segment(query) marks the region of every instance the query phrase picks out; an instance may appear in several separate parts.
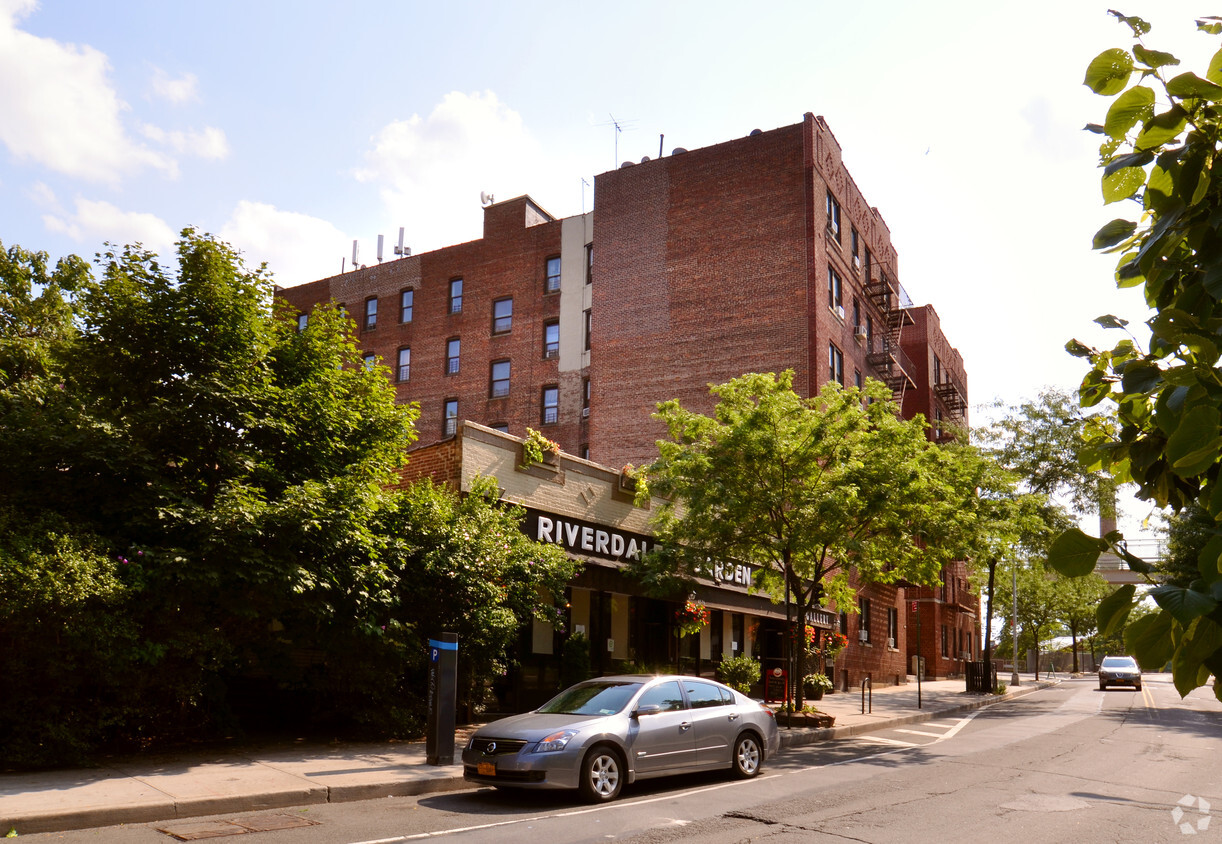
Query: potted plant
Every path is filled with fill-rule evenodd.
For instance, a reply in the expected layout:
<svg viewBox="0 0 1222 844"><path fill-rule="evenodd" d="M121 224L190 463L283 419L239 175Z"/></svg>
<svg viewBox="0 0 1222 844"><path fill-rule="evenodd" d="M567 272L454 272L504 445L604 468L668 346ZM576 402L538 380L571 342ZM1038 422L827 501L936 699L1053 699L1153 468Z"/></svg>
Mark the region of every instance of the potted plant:
<svg viewBox="0 0 1222 844"><path fill-rule="evenodd" d="M759 661L746 653L721 660L718 671L723 682L741 693L749 695L753 686L760 681L761 667Z"/></svg>
<svg viewBox="0 0 1222 844"><path fill-rule="evenodd" d="M555 467L559 465L559 454L560 448L558 443L549 439L537 430L527 427L527 435L522 444L522 469L529 469L532 465L539 464Z"/></svg>
<svg viewBox="0 0 1222 844"><path fill-rule="evenodd" d="M825 692L831 690L832 686L832 681L828 676L822 673L814 673L806 675L803 679L803 693L805 698L811 700L821 700Z"/></svg>

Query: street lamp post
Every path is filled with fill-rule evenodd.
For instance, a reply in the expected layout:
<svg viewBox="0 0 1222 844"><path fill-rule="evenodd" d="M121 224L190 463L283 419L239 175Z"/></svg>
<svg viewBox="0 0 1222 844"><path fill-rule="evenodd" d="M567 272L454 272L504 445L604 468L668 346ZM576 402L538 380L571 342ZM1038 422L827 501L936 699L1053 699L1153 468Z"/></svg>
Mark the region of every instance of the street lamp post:
<svg viewBox="0 0 1222 844"><path fill-rule="evenodd" d="M1018 644L1017 615L1017 568L1018 562L1014 559L1012 571L1012 643L1013 652L1011 685L1015 687L1021 685L1017 668Z"/></svg>

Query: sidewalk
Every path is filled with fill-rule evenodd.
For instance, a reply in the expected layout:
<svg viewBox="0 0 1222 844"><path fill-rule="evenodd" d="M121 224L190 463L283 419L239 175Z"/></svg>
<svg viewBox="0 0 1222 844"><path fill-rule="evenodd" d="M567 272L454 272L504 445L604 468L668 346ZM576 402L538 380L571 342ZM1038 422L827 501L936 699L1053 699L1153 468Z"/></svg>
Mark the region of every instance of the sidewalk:
<svg viewBox="0 0 1222 844"><path fill-rule="evenodd" d="M233 753L161 755L118 760L90 769L0 775L0 838L12 829L24 834L178 819L212 814L249 812L313 804L422 794L466 788L461 765L427 766L423 741L393 743L277 746L264 749L252 748ZM875 689L863 715L861 690L828 695L816 704L820 710L835 716L835 726L826 729L786 728L780 718L782 748L800 746L973 710L997 701L1029 693L1052 683L1023 674L1021 686L1002 697L967 695L963 679L922 682L920 709L916 683ZM455 744L456 760L473 726L459 729Z"/></svg>

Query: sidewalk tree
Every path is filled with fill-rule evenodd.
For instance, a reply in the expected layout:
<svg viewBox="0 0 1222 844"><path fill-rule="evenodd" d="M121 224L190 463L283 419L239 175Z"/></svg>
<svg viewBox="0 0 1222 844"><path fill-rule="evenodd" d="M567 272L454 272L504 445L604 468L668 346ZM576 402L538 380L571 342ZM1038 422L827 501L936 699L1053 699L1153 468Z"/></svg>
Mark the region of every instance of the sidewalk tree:
<svg viewBox="0 0 1222 844"><path fill-rule="evenodd" d="M548 610L539 590L558 595L569 564L518 534L515 512L495 508L483 494L469 497L430 487L395 490L418 410L398 403L384 369L365 366L346 314L321 304L300 331L293 313L278 311L267 271L247 268L232 248L187 229L170 264L137 247L111 248L98 257L98 278L77 258L49 267L46 256L13 247L0 253L0 592L0 673L6 680L0 735L8 763L50 763L118 738L144 743L242 727L244 715L272 723L361 723L392 731L419 723L423 699L403 686L423 652L409 647L443 624L464 633L474 671L488 672L525 619ZM19 733L24 758L13 758Z"/></svg>
<svg viewBox="0 0 1222 844"><path fill-rule="evenodd" d="M841 610L855 612L854 584L909 582L935 584L942 566L958 553L963 504L975 495L949 453L928 441L924 419L901 420L887 387L870 379L862 391L829 382L816 397L802 398L793 389L793 372L749 374L710 388L718 403L711 417L685 409L676 401L662 402L655 416L666 424L668 439L658 442L659 457L640 472L649 482L638 484L638 495L659 495L665 501L654 518L655 534L664 550L647 555L636 568L647 585L658 591L682 596L696 577L712 577L711 563L731 560L758 566L755 587L780 602L788 586L798 617L831 601ZM797 677L806 673L804 648L797 648Z"/></svg>
<svg viewBox="0 0 1222 844"><path fill-rule="evenodd" d="M1215 223L1222 210L1222 182L1214 177L1222 119L1222 50L1215 54L1202 75L1180 69L1177 57L1145 45L1150 25L1139 18L1112 12L1133 37L1132 47L1107 49L1088 64L1084 84L1112 100L1103 123L1086 127L1102 136L1100 159L1104 203L1124 203L1129 213L1105 225L1094 237L1094 247L1119 255L1115 277L1119 288L1141 288L1155 315L1148 322L1152 336L1146 350L1127 330L1125 320L1106 314L1095 322L1126 334L1112 349L1095 349L1075 340L1066 349L1092 364L1079 389L1082 406L1110 406L1118 429L1112 437L1101 431L1093 442L1093 460L1121 480L1134 482L1139 498L1176 511L1196 502L1216 521L1222 514L1222 390L1218 390L1220 352L1216 327L1222 319L1222 236ZM1199 558L1198 577L1186 586L1164 583L1149 590L1160 611L1125 624L1138 598L1134 585L1121 586L1100 608L1099 623L1105 634L1124 627L1126 645L1145 668L1159 668L1170 662L1176 688L1182 695L1222 674L1222 538L1214 537ZM1067 575L1089 573L1101 552L1110 548L1137 571L1150 575L1150 567L1128 552L1119 533L1097 539L1071 529L1055 545L1051 563ZM1222 31L1222 17L1197 20L1197 29L1216 38ZM1214 682L1215 695L1222 701L1222 684Z"/></svg>
<svg viewBox="0 0 1222 844"><path fill-rule="evenodd" d="M1091 573L1081 577L1058 576L1055 582L1055 616L1068 632L1072 641L1072 671L1076 674L1080 669L1078 651L1079 640L1090 638L1097 630L1097 611L1102 602L1113 590L1109 583L1098 573Z"/></svg>

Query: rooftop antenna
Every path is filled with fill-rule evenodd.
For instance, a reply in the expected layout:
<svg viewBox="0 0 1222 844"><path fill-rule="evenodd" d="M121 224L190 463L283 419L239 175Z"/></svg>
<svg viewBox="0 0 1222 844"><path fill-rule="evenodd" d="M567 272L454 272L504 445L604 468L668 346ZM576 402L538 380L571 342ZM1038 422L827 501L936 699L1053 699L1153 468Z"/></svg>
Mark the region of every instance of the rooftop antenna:
<svg viewBox="0 0 1222 844"><path fill-rule="evenodd" d="M481 191L480 196L481 205L487 206L495 203L495 199L493 194Z"/></svg>
<svg viewBox="0 0 1222 844"><path fill-rule="evenodd" d="M352 261L354 270L359 269L359 241L356 239L353 240L352 257Z"/></svg>
<svg viewBox="0 0 1222 844"><path fill-rule="evenodd" d="M384 237L381 233L377 237L377 259L380 264L383 260L383 253Z"/></svg>
<svg viewBox="0 0 1222 844"><path fill-rule="evenodd" d="M410 248L404 246L404 235L405 231L404 227L400 227L399 230L398 244L394 248L394 254L403 257L408 257L412 254Z"/></svg>
<svg viewBox="0 0 1222 844"><path fill-rule="evenodd" d="M590 186L590 184L585 177L581 177L582 187L582 210L583 216L585 213L585 202L586 188Z"/></svg>
<svg viewBox="0 0 1222 844"><path fill-rule="evenodd" d="M615 153L614 166L619 166L618 142L619 136L624 130L633 128L629 124L636 122L633 120L617 120L614 116L609 113L610 121L599 125L611 125L614 127L615 137Z"/></svg>

